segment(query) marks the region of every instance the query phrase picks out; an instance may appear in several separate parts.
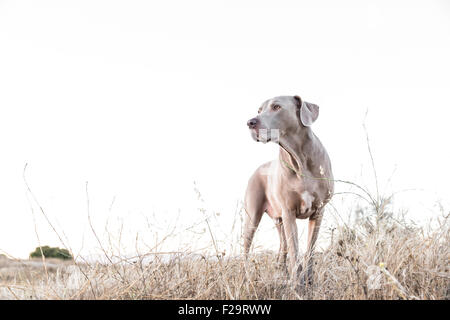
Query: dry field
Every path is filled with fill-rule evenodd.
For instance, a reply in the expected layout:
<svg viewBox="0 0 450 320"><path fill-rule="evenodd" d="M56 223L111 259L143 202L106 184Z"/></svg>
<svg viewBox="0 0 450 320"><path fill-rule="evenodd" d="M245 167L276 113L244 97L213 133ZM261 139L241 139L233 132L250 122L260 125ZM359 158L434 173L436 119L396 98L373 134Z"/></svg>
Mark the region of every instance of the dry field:
<svg viewBox="0 0 450 320"><path fill-rule="evenodd" d="M103 242L91 223L87 185L88 218L92 232L101 250L102 258L89 262L80 257L71 262L62 262L54 259L38 260L20 260L0 254L0 299L344 299L359 300L372 299L445 300L450 298L450 213L440 205L428 222L418 224L408 218L407 211L394 209L394 194L383 196L378 191L377 176L370 147L368 143L375 180L376 192L348 181L335 180L349 187L347 191L337 193L327 206L318 241L319 245L314 255L313 284L299 288L297 283L288 280L285 270L277 264L277 253L272 251L262 251L267 242L262 243L257 234L253 247L253 254L246 261L242 255L242 225L244 210L236 210L234 218L224 217L234 221L225 243L218 242L214 235L219 233L206 215L206 209L198 209L204 216L199 222L181 231L181 237L186 239L185 232L201 224L206 235L207 250L202 253L189 247L177 252L163 252L162 243L171 237L171 233L163 236L156 246L133 257L126 257L112 244L109 232L107 244ZM38 202L25 179L28 189L46 220L64 245L63 240ZM350 199L351 203L344 206L337 201L338 197ZM199 200L203 202L200 192L195 188Z"/></svg>
<svg viewBox="0 0 450 320"><path fill-rule="evenodd" d="M450 294L449 249L450 240L449 225L449 215L444 213L434 221L433 225L419 226L407 222L401 217L387 211L388 206L380 202L380 206L360 211L351 224L342 222L333 228L326 248L316 252L313 285L300 290L287 280L285 272L276 264L276 252L258 252L245 261L241 256L228 257L221 254L206 256L187 252L169 255L152 252L152 260L145 255L112 263L60 262L53 260L17 260L0 257L0 298L5 299L448 299ZM326 232L322 230L321 238L326 236Z"/></svg>

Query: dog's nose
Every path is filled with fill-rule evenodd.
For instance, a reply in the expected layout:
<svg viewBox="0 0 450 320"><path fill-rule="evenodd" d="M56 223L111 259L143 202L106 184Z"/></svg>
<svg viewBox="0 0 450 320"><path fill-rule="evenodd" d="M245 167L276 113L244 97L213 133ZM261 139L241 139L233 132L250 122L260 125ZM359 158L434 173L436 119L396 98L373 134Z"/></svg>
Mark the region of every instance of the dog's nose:
<svg viewBox="0 0 450 320"><path fill-rule="evenodd" d="M258 119L257 118L253 118L249 120L248 120L247 124L250 129L252 129L256 128L256 127L258 123Z"/></svg>

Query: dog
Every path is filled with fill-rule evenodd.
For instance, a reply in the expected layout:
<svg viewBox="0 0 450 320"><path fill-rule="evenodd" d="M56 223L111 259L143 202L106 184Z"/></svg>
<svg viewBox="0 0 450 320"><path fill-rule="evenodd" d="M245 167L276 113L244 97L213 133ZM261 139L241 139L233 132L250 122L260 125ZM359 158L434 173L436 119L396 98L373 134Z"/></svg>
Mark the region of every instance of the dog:
<svg viewBox="0 0 450 320"><path fill-rule="evenodd" d="M298 235L296 219L309 219L307 251L305 257L308 283L312 283L312 255L322 220L325 205L330 201L334 191L333 177L330 159L324 147L316 135L312 132L311 125L317 120L319 113L319 107L314 104L304 101L298 96L279 96L264 102L258 110L258 115L247 122L252 138L258 142L266 143L272 141L280 146L278 159L261 165L254 173L249 180L245 196L244 205L246 213L244 231L244 252L247 257L253 238L262 216L266 212L275 222L280 240L280 248L277 261L286 268L292 279L299 279L302 270L302 266L299 260ZM286 266L286 256L290 262ZM306 279L302 278L303 284Z"/></svg>

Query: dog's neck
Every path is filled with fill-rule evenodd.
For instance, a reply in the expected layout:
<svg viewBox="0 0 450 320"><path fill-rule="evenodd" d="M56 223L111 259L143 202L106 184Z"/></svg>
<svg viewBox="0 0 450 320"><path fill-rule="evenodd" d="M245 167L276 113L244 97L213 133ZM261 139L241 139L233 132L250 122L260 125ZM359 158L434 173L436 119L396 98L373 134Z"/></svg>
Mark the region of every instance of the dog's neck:
<svg viewBox="0 0 450 320"><path fill-rule="evenodd" d="M280 149L279 160L281 163L282 167L284 167L288 170L291 170L300 175L306 173L303 171L307 170L307 162L310 157L310 148L315 138L315 136L310 128L308 127L299 129L294 133L290 135L291 139L287 139L281 136L279 140Z"/></svg>

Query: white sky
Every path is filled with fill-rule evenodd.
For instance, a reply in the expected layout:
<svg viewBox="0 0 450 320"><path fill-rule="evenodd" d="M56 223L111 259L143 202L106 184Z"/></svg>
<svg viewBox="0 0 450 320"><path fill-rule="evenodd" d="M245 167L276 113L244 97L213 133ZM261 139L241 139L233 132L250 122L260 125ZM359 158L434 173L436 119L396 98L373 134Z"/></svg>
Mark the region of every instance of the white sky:
<svg viewBox="0 0 450 320"><path fill-rule="evenodd" d="M221 213L222 221L232 221L238 201L242 199L248 178L260 164L277 156L277 146L257 144L250 137L246 124L264 100L273 96L297 94L322 108L314 129L331 155L335 178L370 184L371 173L362 123L368 109L367 125L382 187L396 167L390 189L421 188L426 191L412 194L404 200L415 216L430 215L432 203L439 199L447 202L450 155L448 148L450 95L450 2L444 1L364 1L274 1L44 1L0 1L0 218L0 250L24 258L37 244L32 215L22 175L24 166L28 162L27 178L37 198L58 230L63 230L75 250L80 250L83 234L86 248L95 247L94 239L88 237L85 182L89 180L89 193L93 222L100 228L111 217L122 219L132 231L140 230L142 218L154 215L163 219L187 221L199 216L193 181L197 183L207 208ZM61 245L33 203L38 231L43 244Z"/></svg>

